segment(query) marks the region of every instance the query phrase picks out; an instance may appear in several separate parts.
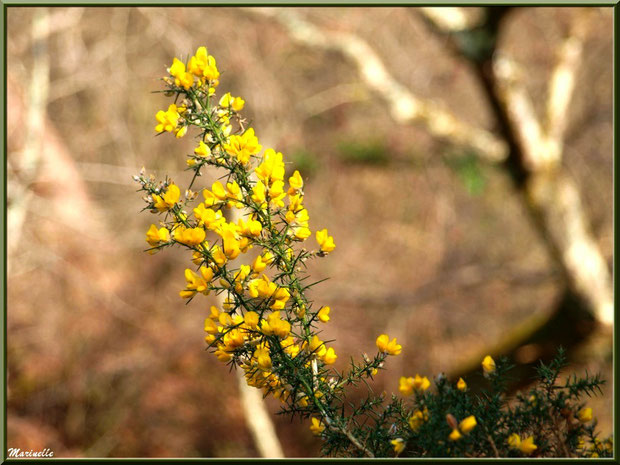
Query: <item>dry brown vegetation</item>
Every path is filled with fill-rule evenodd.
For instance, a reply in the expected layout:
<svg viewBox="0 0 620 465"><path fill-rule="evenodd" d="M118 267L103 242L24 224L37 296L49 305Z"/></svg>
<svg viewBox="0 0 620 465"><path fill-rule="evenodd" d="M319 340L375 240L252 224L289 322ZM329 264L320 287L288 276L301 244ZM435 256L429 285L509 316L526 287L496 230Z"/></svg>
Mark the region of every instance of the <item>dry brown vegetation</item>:
<svg viewBox="0 0 620 465"><path fill-rule="evenodd" d="M501 167L478 162L462 149L432 138L423 126L394 123L385 104L363 85L353 65L339 54L299 46L272 19L234 8L9 8L7 13L9 274L8 279L8 447L50 449L62 457L251 457L259 454L245 423L234 375L204 351L202 327L208 304L196 301L186 308L178 296L188 258L180 253L145 254L144 234L150 223L130 177L144 165L148 172L185 179L183 155L193 150L195 140L154 135L154 114L169 103L155 91L173 56L183 58L205 44L223 72L220 88L246 98L246 112L262 143L282 151L307 179L306 196L312 227L328 227L338 247L329 258L310 265L313 279L331 278L312 292L316 301L332 307L333 317L324 334L339 352L338 368L345 368L348 357L374 351L374 338L383 331L402 342L404 350L377 379L376 390L396 391L400 375L458 373L461 366L496 344L515 326L531 315L551 313L563 295L563 278ZM469 123L494 131L493 118L467 65L454 59L441 39L431 34L414 8L303 8L296 11L320 27L354 33L368 40L397 80L423 98L437 101ZM594 237L611 269L613 244L612 201L612 9L596 9L586 40L567 128L563 163L578 185ZM527 70L526 88L540 113L554 54L578 8L519 8L512 12L500 46ZM574 353L572 371L600 372L609 381L603 396L591 401L603 433L611 434L612 364L610 347L601 354ZM273 416L286 456L317 456L319 445L303 423ZM533 344L517 352L525 362L542 354L544 349ZM278 412L277 402L268 402L269 411ZM203 186L214 181L208 173Z"/></svg>

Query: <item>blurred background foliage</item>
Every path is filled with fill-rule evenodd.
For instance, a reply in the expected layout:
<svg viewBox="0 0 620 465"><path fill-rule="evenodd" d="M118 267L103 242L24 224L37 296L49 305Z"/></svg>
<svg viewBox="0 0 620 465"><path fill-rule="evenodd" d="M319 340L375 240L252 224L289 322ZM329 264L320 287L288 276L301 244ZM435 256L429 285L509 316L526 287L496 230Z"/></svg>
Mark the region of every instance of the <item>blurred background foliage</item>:
<svg viewBox="0 0 620 465"><path fill-rule="evenodd" d="M205 44L222 70L220 90L244 97L246 112L264 147L276 147L306 179L306 201L313 229L327 227L339 246L329 258L309 265L313 279L331 278L312 291L317 303L331 306L333 316L323 336L335 340L341 370L349 357L373 351L376 335L386 333L403 343L403 355L390 360L372 388L396 392L400 375L454 373L529 316L551 311L563 295L562 279L503 169L480 161L476 154L431 137L423 126L394 124L384 103L362 84L353 65L336 53L310 49L294 43L280 25L245 8L37 8L11 7L7 9L8 159L9 214L19 219L8 226L8 447L52 449L57 457L195 457L253 457L259 454L245 423L235 377L204 350L202 325L212 300L206 299L186 307L178 295L189 258L181 253L145 254L144 232L155 218L139 213L143 204L130 177L143 166L161 178L167 173L177 182L187 182L184 157L197 143L192 138L154 137L155 113L170 103L163 95L154 93L174 56L184 58ZM329 8L295 9L315 25L357 34L369 41L395 78L418 95L440 102L461 119L490 130L495 126L480 89L463 62L454 59L441 39L431 34L413 8ZM569 119L563 163L578 184L591 229L610 267L613 247L612 200L612 10L600 8L588 33ZM555 50L577 8L518 8L512 12L499 44L527 69L526 89L540 112ZM608 381L604 395L591 402L604 434L611 433L612 370L610 350L605 356L574 356L572 371L600 372ZM286 456L317 456L320 445L303 422L273 415ZM524 363L538 357L541 349L533 344L521 350ZM215 180L214 173L204 173L203 187ZM268 410L278 412L277 401L268 401Z"/></svg>

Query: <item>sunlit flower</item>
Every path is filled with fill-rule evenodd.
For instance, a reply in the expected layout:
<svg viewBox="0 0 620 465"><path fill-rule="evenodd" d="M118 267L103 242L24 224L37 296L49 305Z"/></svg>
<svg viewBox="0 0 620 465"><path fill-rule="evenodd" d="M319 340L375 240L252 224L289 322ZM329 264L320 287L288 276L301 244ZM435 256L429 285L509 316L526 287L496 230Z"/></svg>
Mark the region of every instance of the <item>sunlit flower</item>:
<svg viewBox="0 0 620 465"><path fill-rule="evenodd" d="M327 228L316 232L316 239L320 246L321 251L325 253L332 252L335 248L335 244L332 236L328 235Z"/></svg>
<svg viewBox="0 0 620 465"><path fill-rule="evenodd" d="M402 347L399 343L398 345L395 337L392 341L389 340L389 336L385 334L381 334L376 340L376 344L380 351L386 353L390 355L396 355L400 354L402 350Z"/></svg>
<svg viewBox="0 0 620 465"><path fill-rule="evenodd" d="M391 445L392 444L394 452L398 455L399 454L405 449L405 441L401 438L397 438L390 441Z"/></svg>
<svg viewBox="0 0 620 465"><path fill-rule="evenodd" d="M311 421L312 425L311 423L310 429L314 435L319 436L325 429L325 427L323 423L318 419L312 416Z"/></svg>
<svg viewBox="0 0 620 465"><path fill-rule="evenodd" d="M487 355L488 356L485 356L482 362L482 367L485 375L486 374L487 375L495 372L496 366L495 362L491 356Z"/></svg>
<svg viewBox="0 0 620 465"><path fill-rule="evenodd" d="M590 422L593 418L593 413L592 408L588 407L585 407L580 410L577 414L577 416L580 422L585 423Z"/></svg>
<svg viewBox="0 0 620 465"><path fill-rule="evenodd" d="M180 197L180 189L173 183L168 186L168 187L166 192L162 195L154 194L152 195L154 203L154 206L158 211L163 212L173 208L178 201Z"/></svg>
<svg viewBox="0 0 620 465"><path fill-rule="evenodd" d="M474 429L477 424L475 416L471 415L471 416L467 417L460 422L459 427L460 431L465 434L469 433L470 431Z"/></svg>

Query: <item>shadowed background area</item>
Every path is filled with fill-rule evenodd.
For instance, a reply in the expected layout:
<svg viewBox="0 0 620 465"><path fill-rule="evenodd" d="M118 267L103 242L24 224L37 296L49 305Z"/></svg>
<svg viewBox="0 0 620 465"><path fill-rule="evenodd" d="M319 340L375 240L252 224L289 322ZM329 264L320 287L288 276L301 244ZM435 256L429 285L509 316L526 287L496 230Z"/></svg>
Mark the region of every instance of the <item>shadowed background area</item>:
<svg viewBox="0 0 620 465"><path fill-rule="evenodd" d="M185 305L178 295L190 257L171 249L149 257L144 233L156 217L140 212L144 205L131 178L142 166L161 179L167 174L180 185L189 183L184 157L197 145L191 134L178 141L169 134L155 137L155 113L171 102L157 91L174 56L184 60L205 44L221 70L219 94L229 91L246 99L245 113L263 145L282 151L290 164L286 174L301 170L312 231L328 227L338 247L329 257L309 264L312 279L330 278L311 292L316 303L332 307L331 320L323 334L340 356L335 368L344 369L349 358L374 352L376 336L385 332L403 344L402 356L391 358L372 389L397 392L399 376L465 373L488 352L499 356L515 328L533 317L553 314L566 301L564 277L503 166L486 161L474 150L433 135L424 124L395 122L385 101L364 83L354 63L337 51L314 48L295 41L284 26L258 8L18 8L7 9L8 161L8 308L8 447L52 449L57 457L256 457L260 452L247 426L235 376L204 349L203 328L211 297ZM294 13L321 29L356 35L369 43L393 78L420 98L436 103L470 125L490 131L497 129L494 117L469 66L451 54L445 39L432 33L416 8L297 8ZM612 108L612 9L592 9L567 118L562 165L578 187L589 230L610 271L613 247ZM500 38L499 52L509 54L522 66L523 83L537 113L543 115L548 83L557 51L581 8L517 8L510 12ZM569 340L560 341L571 349L571 372L600 372L607 382L602 396L589 400L605 436L612 432L612 362L610 337L587 351L574 343L592 332L594 324L585 318L571 319L561 312L557 323L571 326ZM286 456L318 456L320 445L303 422L276 415L279 402L269 399L267 405ZM539 337L510 349L515 364L527 364L550 353ZM211 186L215 174L206 172L198 186Z"/></svg>

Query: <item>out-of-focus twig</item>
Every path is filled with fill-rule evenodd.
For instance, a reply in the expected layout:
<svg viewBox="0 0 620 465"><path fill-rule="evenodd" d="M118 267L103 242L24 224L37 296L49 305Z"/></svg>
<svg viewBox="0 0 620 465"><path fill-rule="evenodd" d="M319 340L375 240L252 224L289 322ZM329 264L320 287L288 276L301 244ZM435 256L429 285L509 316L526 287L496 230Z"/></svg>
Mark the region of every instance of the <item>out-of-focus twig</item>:
<svg viewBox="0 0 620 465"><path fill-rule="evenodd" d="M44 130L49 84L49 74L50 64L47 41L49 34L49 14L46 8L37 10L33 17L31 32L31 42L33 57L33 67L28 92L29 96L25 127L26 138L25 147L19 160L11 160L16 172L11 178L7 212L7 233L8 252L7 269L10 263L10 257L19 244L19 240L32 192L29 187L36 177L43 147L42 137Z"/></svg>
<svg viewBox="0 0 620 465"><path fill-rule="evenodd" d="M368 92L358 84L352 83L350 84L340 84L331 88L320 92L300 102L301 109L310 117L315 116L343 104L364 100L368 100Z"/></svg>
<svg viewBox="0 0 620 465"><path fill-rule="evenodd" d="M478 15L467 14L465 8L459 7L421 7L420 10L439 27L444 30L452 32L469 29L475 26L479 20Z"/></svg>
<svg viewBox="0 0 620 465"><path fill-rule="evenodd" d="M338 51L354 62L365 84L384 98L394 119L400 123L418 122L426 125L428 129L434 136L447 139L456 144L473 148L486 160L496 162L502 161L507 156L507 148L505 143L487 131L468 125L457 118L439 104L419 98L394 79L376 53L364 40L353 34L343 32L323 30L305 20L296 12L291 9L277 8L248 8L247 11L273 18L279 22L295 40L309 46Z"/></svg>
<svg viewBox="0 0 620 465"><path fill-rule="evenodd" d="M570 31L559 48L558 60L550 78L546 108L546 118L543 124L549 150L557 152L557 157L561 156L564 135L568 120L568 109L575 87L577 71L581 62L584 43L591 19L592 12L588 9L579 12L573 22Z"/></svg>

